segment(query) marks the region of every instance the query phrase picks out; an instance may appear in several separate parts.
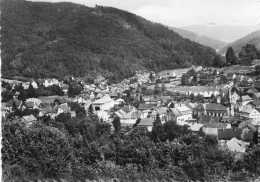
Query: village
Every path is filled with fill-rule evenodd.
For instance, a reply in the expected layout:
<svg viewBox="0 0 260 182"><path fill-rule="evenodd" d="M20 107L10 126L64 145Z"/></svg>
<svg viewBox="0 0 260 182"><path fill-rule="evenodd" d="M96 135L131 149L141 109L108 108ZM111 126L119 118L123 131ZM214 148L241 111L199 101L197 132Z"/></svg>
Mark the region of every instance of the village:
<svg viewBox="0 0 260 182"><path fill-rule="evenodd" d="M246 148L250 145L256 145L260 143L260 87L258 78L254 76L255 69L254 66L233 66L229 68L218 69L214 68L193 67L185 69L168 70L157 73L145 71L143 72L136 72L136 75L117 84L108 84L108 80L101 76L97 77L92 84L88 84L77 78L70 78L70 82L77 83L76 88L71 88L70 83L55 79L29 80L14 80L2 78L2 97L5 101L2 104L2 118L15 118L29 126L36 122L39 119L47 116L54 119L63 113L69 114L72 118L77 116L80 112L77 108L84 108L81 112L85 112L88 115L96 115L100 122L110 123L113 131L115 122L119 123L121 132L128 132L135 128L141 129L147 132L151 132L155 121L159 121L163 124L169 122L174 122L178 125L185 126L194 133L202 133L207 136L212 136L217 139L220 147L225 147L229 150L235 153L246 153ZM54 91L41 96L31 97L27 93L27 97L21 99L21 90L29 90L38 92L39 87L46 88L59 88L62 94L56 95ZM71 103L78 104L78 107L73 106ZM8 99L3 95L3 94L9 95ZM77 90L77 86L82 88Z"/></svg>

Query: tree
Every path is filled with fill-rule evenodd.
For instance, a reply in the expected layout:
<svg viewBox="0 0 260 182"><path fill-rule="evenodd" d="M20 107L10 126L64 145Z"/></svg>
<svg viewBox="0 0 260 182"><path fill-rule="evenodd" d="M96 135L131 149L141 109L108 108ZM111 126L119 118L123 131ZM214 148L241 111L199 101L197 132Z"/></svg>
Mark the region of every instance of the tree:
<svg viewBox="0 0 260 182"><path fill-rule="evenodd" d="M255 68L255 72L258 76L260 73L260 65L256 65Z"/></svg>
<svg viewBox="0 0 260 182"><path fill-rule="evenodd" d="M121 124L120 119L117 115L113 120L112 123L116 133L118 133L119 132L121 128Z"/></svg>
<svg viewBox="0 0 260 182"><path fill-rule="evenodd" d="M154 94L156 95L160 93L161 91L161 87L160 89L159 84L156 84L154 88Z"/></svg>
<svg viewBox="0 0 260 182"><path fill-rule="evenodd" d="M152 130L151 135L152 140L156 142L157 141L165 141L166 139L166 134L164 130L164 128L161 122L161 120L159 116L159 114L157 114L156 117L155 121L154 121Z"/></svg>
<svg viewBox="0 0 260 182"><path fill-rule="evenodd" d="M224 58L219 55L216 55L213 61L213 66L218 67L223 67L226 63L224 59Z"/></svg>
<svg viewBox="0 0 260 182"><path fill-rule="evenodd" d="M227 51L226 52L226 56L225 54L226 58L226 63L229 65L238 64L238 58L236 56L232 47L228 47Z"/></svg>
<svg viewBox="0 0 260 182"><path fill-rule="evenodd" d="M154 76L152 73L150 73L149 78L151 82L154 82L155 77Z"/></svg>
<svg viewBox="0 0 260 182"><path fill-rule="evenodd" d="M70 83L69 86L68 91L68 95L69 97L73 97L80 94L83 89L81 85L77 83L73 82L74 83Z"/></svg>
<svg viewBox="0 0 260 182"><path fill-rule="evenodd" d="M86 116L86 112L84 108L84 107L79 104L75 102L71 102L73 103L70 103L71 110L76 112L77 117L81 117L81 118Z"/></svg>
<svg viewBox="0 0 260 182"><path fill-rule="evenodd" d="M240 63L244 65L250 65L252 61L253 60L258 58L258 52L255 46L256 45L250 44L246 44L246 45L242 47L240 52L239 53Z"/></svg>
<svg viewBox="0 0 260 182"><path fill-rule="evenodd" d="M36 92L32 85L33 84L30 84L28 89L27 92L27 97L29 98L33 98L37 97Z"/></svg>
<svg viewBox="0 0 260 182"><path fill-rule="evenodd" d="M140 123L141 119L139 118L138 118L133 126L133 129L135 127Z"/></svg>

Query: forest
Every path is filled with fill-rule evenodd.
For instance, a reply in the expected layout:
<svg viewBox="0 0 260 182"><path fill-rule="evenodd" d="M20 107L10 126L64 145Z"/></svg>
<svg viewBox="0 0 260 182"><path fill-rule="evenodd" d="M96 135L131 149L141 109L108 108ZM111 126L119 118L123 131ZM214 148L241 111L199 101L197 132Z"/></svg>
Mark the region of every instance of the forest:
<svg viewBox="0 0 260 182"><path fill-rule="evenodd" d="M69 75L88 79L100 74L113 81L118 81L133 75L136 70L152 70L156 71L197 65L218 66L221 59L214 50L183 38L173 31L163 25L146 20L134 14L121 10L115 8L98 6L91 8L85 6L69 3L57 3L35 2L20 0L2 0L1 5L2 14L1 21L2 27L1 31L2 53L2 72L3 76L23 76L33 78L44 78L49 77L62 78Z"/></svg>

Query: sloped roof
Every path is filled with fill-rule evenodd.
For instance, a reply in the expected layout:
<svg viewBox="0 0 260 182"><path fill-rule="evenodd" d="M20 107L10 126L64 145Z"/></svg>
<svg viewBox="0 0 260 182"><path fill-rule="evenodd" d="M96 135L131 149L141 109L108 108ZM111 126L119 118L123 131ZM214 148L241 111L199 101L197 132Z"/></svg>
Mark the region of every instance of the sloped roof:
<svg viewBox="0 0 260 182"><path fill-rule="evenodd" d="M259 106L260 104L260 100L255 100L253 101L252 101L249 103L255 106Z"/></svg>
<svg viewBox="0 0 260 182"><path fill-rule="evenodd" d="M70 108L67 103L65 103L60 105L57 107L63 110L63 111L68 112L70 111Z"/></svg>
<svg viewBox="0 0 260 182"><path fill-rule="evenodd" d="M66 97L62 96L55 95L53 96L42 96L37 98L43 103L53 103L55 99L59 100L60 103L64 103L70 100Z"/></svg>
<svg viewBox="0 0 260 182"><path fill-rule="evenodd" d="M23 121L30 122L35 121L38 119L34 116L32 115L29 115L21 117L25 120Z"/></svg>
<svg viewBox="0 0 260 182"><path fill-rule="evenodd" d="M177 117L182 115L182 114L178 109L174 108L170 108L171 111L174 115L175 116Z"/></svg>
<svg viewBox="0 0 260 182"><path fill-rule="evenodd" d="M256 93L253 94L258 98L260 98L260 92L258 92Z"/></svg>
<svg viewBox="0 0 260 182"><path fill-rule="evenodd" d="M226 128L227 126L227 124L225 123L215 122L211 122L209 123L205 123L204 126L208 128Z"/></svg>
<svg viewBox="0 0 260 182"><path fill-rule="evenodd" d="M163 114L167 113L168 109L167 107L160 107L156 109L156 110L158 114Z"/></svg>
<svg viewBox="0 0 260 182"><path fill-rule="evenodd" d="M143 118L145 119L141 119L140 124L139 122L138 126L153 126L153 122L154 122L152 118Z"/></svg>
<svg viewBox="0 0 260 182"><path fill-rule="evenodd" d="M242 99L242 101L251 101L253 99L247 95L245 95L241 97Z"/></svg>
<svg viewBox="0 0 260 182"><path fill-rule="evenodd" d="M246 151L246 147L250 144L246 142L243 142L243 141L236 139L238 138L233 138L227 142L228 149L231 151L235 152L239 152L243 153Z"/></svg>
<svg viewBox="0 0 260 182"><path fill-rule="evenodd" d="M204 108L206 109L204 110L209 110L222 111L226 111L226 107L220 104L212 103L208 103L206 104L205 104Z"/></svg>
<svg viewBox="0 0 260 182"><path fill-rule="evenodd" d="M112 98L108 95L105 95L105 96L93 102L93 104L102 104L107 103L113 101L113 99L110 99Z"/></svg>
<svg viewBox="0 0 260 182"><path fill-rule="evenodd" d="M153 104L139 104L139 105L138 109L141 110L145 110L152 109L156 106Z"/></svg>
<svg viewBox="0 0 260 182"><path fill-rule="evenodd" d="M218 129L218 139L221 140L229 140L233 138L234 136L235 138L235 133L232 128L227 128L229 129Z"/></svg>
<svg viewBox="0 0 260 182"><path fill-rule="evenodd" d="M258 90L254 88L251 88L247 90L247 93L252 94L259 92L258 91Z"/></svg>
<svg viewBox="0 0 260 182"><path fill-rule="evenodd" d="M251 121L243 121L245 122L241 122L238 127L242 129L244 128L248 128L254 132L257 131L257 128L253 125Z"/></svg>
<svg viewBox="0 0 260 182"><path fill-rule="evenodd" d="M244 113L250 113L254 111L255 110L251 107L247 105L245 105L241 107L240 111Z"/></svg>

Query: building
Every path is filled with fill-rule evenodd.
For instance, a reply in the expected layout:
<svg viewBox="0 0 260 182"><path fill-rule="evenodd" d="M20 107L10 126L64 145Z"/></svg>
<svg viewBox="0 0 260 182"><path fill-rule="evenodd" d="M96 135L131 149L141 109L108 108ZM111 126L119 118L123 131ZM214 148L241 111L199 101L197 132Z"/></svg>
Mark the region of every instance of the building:
<svg viewBox="0 0 260 182"><path fill-rule="evenodd" d="M222 117L227 114L227 108L224 106L220 104L211 103L207 103L202 105L203 107L202 106L203 111L202 109L203 114L208 116L215 117ZM201 112L200 110L199 112Z"/></svg>
<svg viewBox="0 0 260 182"><path fill-rule="evenodd" d="M138 109L141 113L140 117L141 119L145 118L150 117L151 114L153 109L157 106L153 104L139 104Z"/></svg>
<svg viewBox="0 0 260 182"><path fill-rule="evenodd" d="M133 106L125 106L119 110L115 112L115 115L119 117L120 119L121 124L127 126L135 124L137 119L140 117L140 112L138 112L138 110Z"/></svg>
<svg viewBox="0 0 260 182"><path fill-rule="evenodd" d="M192 120L192 115L193 113L191 109L185 105L180 105L173 108L170 108L169 116L169 120L174 120L179 125L183 125L187 124L186 120Z"/></svg>
<svg viewBox="0 0 260 182"><path fill-rule="evenodd" d="M137 126L137 128L146 130L150 132L152 131L153 126L153 122L154 122L152 118L143 118L143 120L142 118L140 122Z"/></svg>
<svg viewBox="0 0 260 182"><path fill-rule="evenodd" d="M244 105L246 106L242 106L240 109L240 113L239 111L240 116L245 118L248 119L252 119L252 121L256 122L260 121L260 111L258 109L254 108L253 107L249 105Z"/></svg>
<svg viewBox="0 0 260 182"><path fill-rule="evenodd" d="M241 104L244 105L248 104L248 103L253 101L253 100L249 95L245 95L241 97Z"/></svg>
<svg viewBox="0 0 260 182"><path fill-rule="evenodd" d="M92 103L93 110L94 112L101 111L101 110L104 111L108 111L114 107L115 105L119 104L118 102L113 99L108 95L103 96L102 98L98 99Z"/></svg>
<svg viewBox="0 0 260 182"><path fill-rule="evenodd" d="M156 119L158 115L162 123L164 123L168 121L169 119L169 114L168 116L169 110L167 107L159 107L155 109L154 109L151 114L151 116L155 122Z"/></svg>

